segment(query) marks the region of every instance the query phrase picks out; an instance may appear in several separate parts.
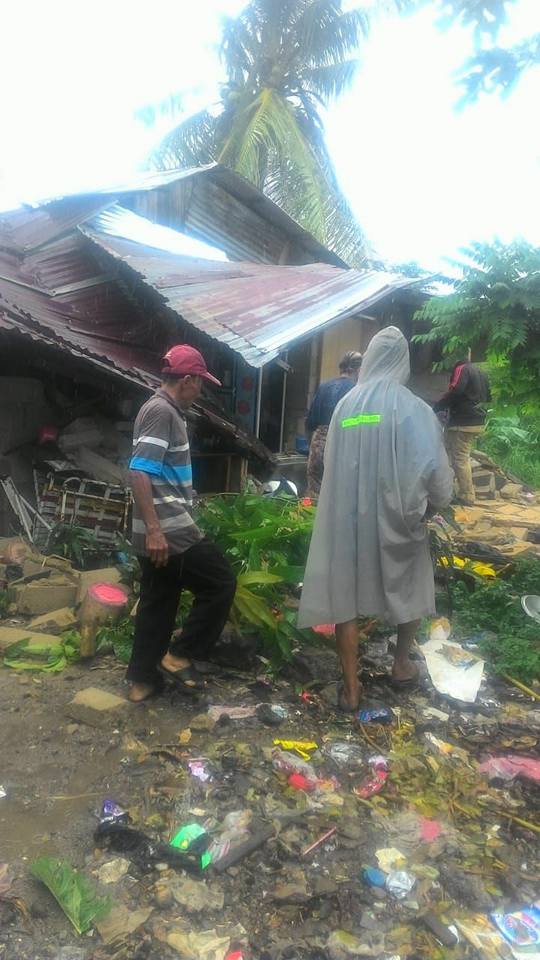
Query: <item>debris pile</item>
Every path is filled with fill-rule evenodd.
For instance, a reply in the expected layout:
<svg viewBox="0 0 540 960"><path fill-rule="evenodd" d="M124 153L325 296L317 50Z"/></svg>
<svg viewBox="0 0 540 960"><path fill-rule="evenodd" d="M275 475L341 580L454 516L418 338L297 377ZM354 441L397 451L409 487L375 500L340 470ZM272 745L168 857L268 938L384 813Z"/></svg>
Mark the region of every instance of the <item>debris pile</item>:
<svg viewBox="0 0 540 960"><path fill-rule="evenodd" d="M109 772L97 776L91 799L76 819L78 847L46 864L38 857L32 872L45 883L73 924L87 931L79 945L85 960L140 957L222 960L341 960L352 957L393 958L520 958L537 956L540 808L539 780L540 708L521 691L486 677L482 665L450 637L445 621L435 621L423 646L428 674L417 691L395 692L387 670L387 643L372 637L362 663L366 697L352 723L332 706L336 685L331 675L302 690L294 680L265 680L242 672L228 673L207 663L207 699L189 704L174 692L140 712L102 685L78 691L66 710L68 719L90 731L101 751L107 742L117 760ZM0 872L0 884L28 873L20 860ZM68 896L70 889L81 889L81 909L76 913ZM50 912L59 923L62 917L51 900ZM447 662L446 674L436 662L437 656Z"/></svg>
<svg viewBox="0 0 540 960"><path fill-rule="evenodd" d="M128 602L128 592L120 585L121 575L119 568L111 566L94 570L78 571L66 558L42 555L38 549L19 538L0 540L0 587L6 599L8 619L0 625L0 652L6 659L8 665L23 668L22 664L34 659L50 661L51 656L57 655L56 669L61 669L60 663L64 664L62 636L79 629L87 650L79 649L76 654L91 655L96 651L92 641L100 624L115 619ZM108 596L115 590L115 597Z"/></svg>

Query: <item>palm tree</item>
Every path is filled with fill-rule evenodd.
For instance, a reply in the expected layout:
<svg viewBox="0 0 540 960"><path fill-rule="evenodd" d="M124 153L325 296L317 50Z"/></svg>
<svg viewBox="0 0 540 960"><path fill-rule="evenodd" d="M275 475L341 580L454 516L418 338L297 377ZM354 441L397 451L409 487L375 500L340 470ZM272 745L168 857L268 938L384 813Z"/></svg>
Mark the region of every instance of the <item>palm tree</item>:
<svg viewBox="0 0 540 960"><path fill-rule="evenodd" d="M218 161L234 169L256 185L303 226L352 265L360 265L366 258L366 241L341 191L325 142L321 110L350 85L359 62L351 56L369 29L366 14L360 10L342 11L342 0L251 0L239 17L225 21L221 53L227 77L217 109L205 109L187 119L165 137L151 159L160 170L197 165Z"/></svg>

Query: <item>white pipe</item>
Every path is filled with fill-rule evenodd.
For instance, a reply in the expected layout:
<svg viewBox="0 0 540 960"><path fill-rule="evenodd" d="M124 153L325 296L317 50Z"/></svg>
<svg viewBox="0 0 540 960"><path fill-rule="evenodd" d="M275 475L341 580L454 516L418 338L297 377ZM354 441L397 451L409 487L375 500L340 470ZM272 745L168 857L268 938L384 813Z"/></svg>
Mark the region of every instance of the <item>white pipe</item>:
<svg viewBox="0 0 540 960"><path fill-rule="evenodd" d="M263 367L260 367L258 374L257 393L256 410L256 414L255 433L258 439L260 434L261 413L262 393L262 389Z"/></svg>

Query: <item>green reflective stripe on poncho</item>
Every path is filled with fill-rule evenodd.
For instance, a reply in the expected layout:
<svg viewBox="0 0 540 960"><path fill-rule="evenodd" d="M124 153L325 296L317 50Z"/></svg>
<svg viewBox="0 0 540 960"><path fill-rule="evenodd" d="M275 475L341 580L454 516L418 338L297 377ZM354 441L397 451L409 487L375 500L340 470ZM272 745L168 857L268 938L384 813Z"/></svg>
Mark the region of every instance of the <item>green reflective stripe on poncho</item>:
<svg viewBox="0 0 540 960"><path fill-rule="evenodd" d="M364 415L359 415L342 420L341 424L342 428L348 428L358 426L364 424L380 423L382 418L380 414L362 414Z"/></svg>

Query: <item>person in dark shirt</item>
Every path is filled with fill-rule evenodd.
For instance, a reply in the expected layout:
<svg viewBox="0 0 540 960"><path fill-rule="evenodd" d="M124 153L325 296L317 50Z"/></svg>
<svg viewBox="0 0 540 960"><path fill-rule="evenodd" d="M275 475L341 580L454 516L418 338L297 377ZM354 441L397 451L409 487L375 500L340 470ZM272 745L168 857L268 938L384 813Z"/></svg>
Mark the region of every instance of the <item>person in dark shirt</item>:
<svg viewBox="0 0 540 960"><path fill-rule="evenodd" d="M357 380L362 361L362 354L355 351L348 351L342 359L339 365L339 376L320 385L315 395L306 419L306 431L311 434L310 447L307 467L308 489L308 496L319 497L324 467L324 452L329 425L335 408L340 400L351 390Z"/></svg>
<svg viewBox="0 0 540 960"><path fill-rule="evenodd" d="M487 376L477 367L470 363L470 350L468 359L459 361L453 368L448 391L443 396L434 406L435 413L446 412L447 416L446 432L447 446L457 482L459 500L466 505L475 505L475 491L472 476L470 453L473 444L484 430L486 417L486 404L491 401L491 391Z"/></svg>

